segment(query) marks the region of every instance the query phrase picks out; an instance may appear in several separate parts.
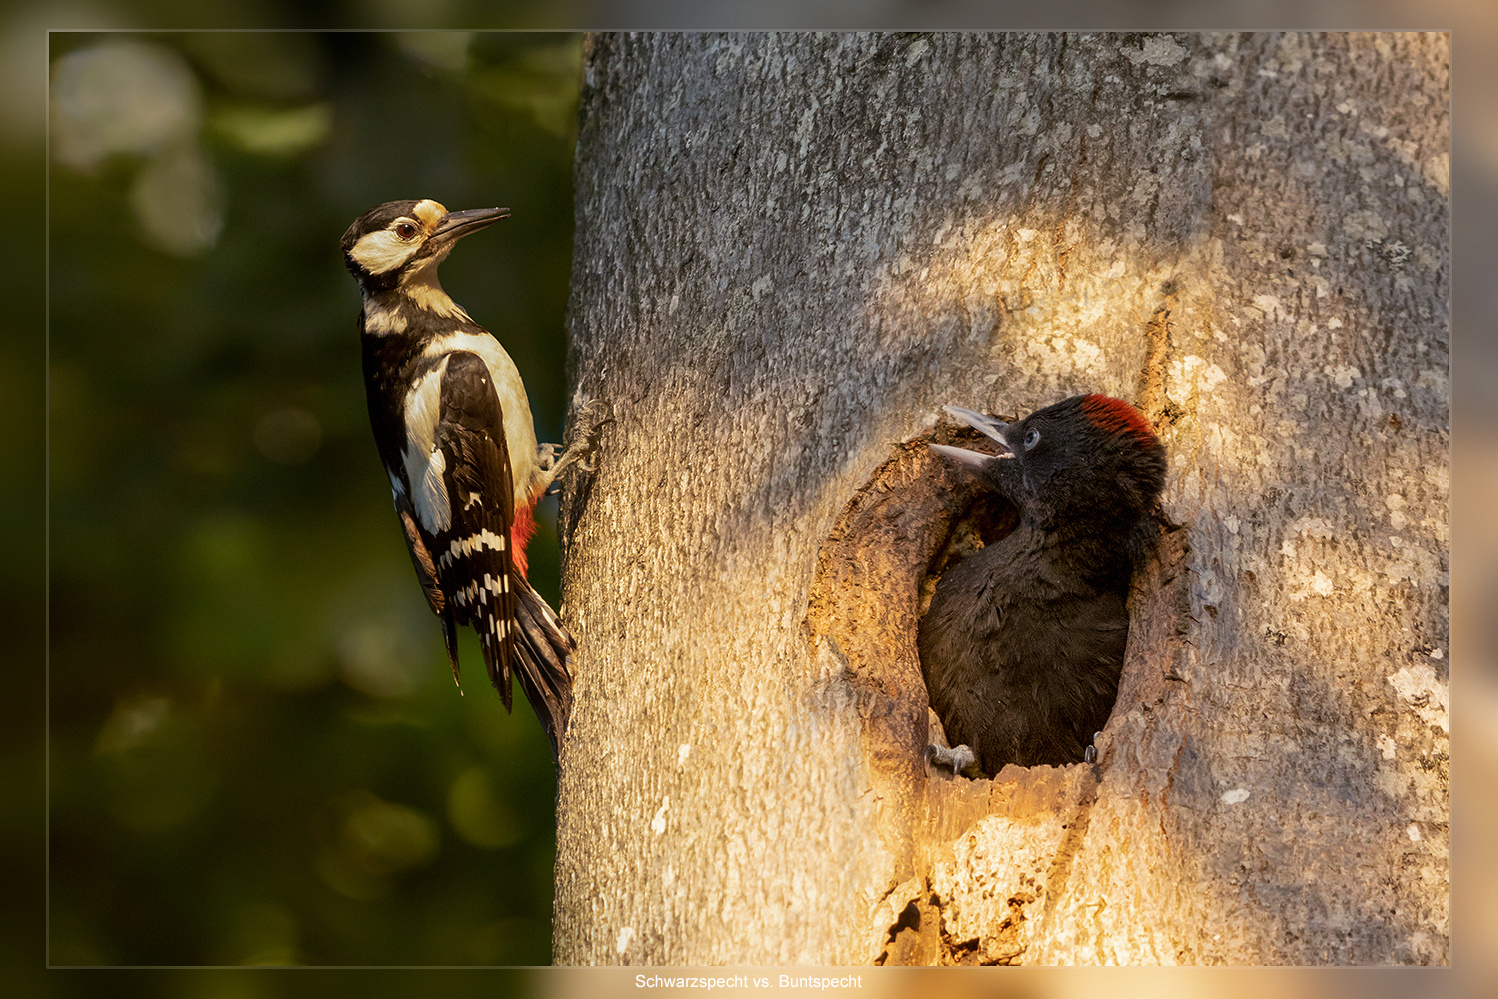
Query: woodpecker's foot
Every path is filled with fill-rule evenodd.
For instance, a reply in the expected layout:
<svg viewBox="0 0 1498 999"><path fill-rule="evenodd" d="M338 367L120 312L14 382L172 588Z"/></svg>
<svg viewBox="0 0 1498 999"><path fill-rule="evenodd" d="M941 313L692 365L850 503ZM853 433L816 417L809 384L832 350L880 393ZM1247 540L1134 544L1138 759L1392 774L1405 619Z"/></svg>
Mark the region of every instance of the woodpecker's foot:
<svg viewBox="0 0 1498 999"><path fill-rule="evenodd" d="M1084 751L1084 758L1083 762L1087 764L1093 764L1097 761L1098 755L1098 751L1096 743L1101 737L1103 733L1100 731L1094 733L1093 743L1088 745Z"/></svg>
<svg viewBox="0 0 1498 999"><path fill-rule="evenodd" d="M603 426L614 421L601 404L592 399L584 398L579 401L565 439L566 453L563 457L563 462L574 461L578 470L590 473L597 470L591 460L597 453Z"/></svg>
<svg viewBox="0 0 1498 999"><path fill-rule="evenodd" d="M553 475L557 474L561 469L557 462L558 445L549 443L540 443L537 449L537 465L543 471Z"/></svg>
<svg viewBox="0 0 1498 999"><path fill-rule="evenodd" d="M927 747L926 754L927 760L932 766L951 771L954 776L961 775L976 779L983 777L975 753L965 744L950 748L940 745L932 744Z"/></svg>
<svg viewBox="0 0 1498 999"><path fill-rule="evenodd" d="M546 483L548 488L562 472L570 469L586 473L596 471L591 461L597 450L602 427L613 420L602 413L600 406L590 400L582 403L575 412L574 418L565 436L562 453L558 455L558 444L542 444L538 446L538 465L547 474Z"/></svg>

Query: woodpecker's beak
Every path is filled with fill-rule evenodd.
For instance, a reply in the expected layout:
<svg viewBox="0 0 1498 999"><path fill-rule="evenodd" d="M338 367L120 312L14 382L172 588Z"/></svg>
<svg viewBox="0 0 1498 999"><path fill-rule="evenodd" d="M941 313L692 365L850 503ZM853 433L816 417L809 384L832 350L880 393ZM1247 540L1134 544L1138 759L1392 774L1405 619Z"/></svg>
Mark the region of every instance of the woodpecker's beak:
<svg viewBox="0 0 1498 999"><path fill-rule="evenodd" d="M967 449L933 443L928 443L929 448L945 456L974 467L979 467L998 457L1010 457L1008 454L997 456Z"/></svg>
<svg viewBox="0 0 1498 999"><path fill-rule="evenodd" d="M1007 450L1011 450L1005 437L1009 425L994 418L959 406L948 405L943 408L950 415L1000 444Z"/></svg>
<svg viewBox="0 0 1498 999"><path fill-rule="evenodd" d="M967 449L932 443L927 446L945 456L969 465L978 467L998 458L1012 458L1012 451L1004 435L1008 429L1009 425L994 418L959 406L948 405L943 408L950 415L998 443L1003 451L998 454L990 454Z"/></svg>
<svg viewBox="0 0 1498 999"><path fill-rule="evenodd" d="M462 237L477 231L501 219L510 216L509 208L488 208L450 212L441 219L427 244L453 242Z"/></svg>

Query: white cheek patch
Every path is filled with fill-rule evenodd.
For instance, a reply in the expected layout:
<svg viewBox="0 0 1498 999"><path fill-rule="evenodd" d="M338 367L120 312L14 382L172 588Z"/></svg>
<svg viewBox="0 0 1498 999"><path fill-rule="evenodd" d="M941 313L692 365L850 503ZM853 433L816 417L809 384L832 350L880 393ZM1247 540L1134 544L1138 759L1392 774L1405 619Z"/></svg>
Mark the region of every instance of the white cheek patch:
<svg viewBox="0 0 1498 999"><path fill-rule="evenodd" d="M440 389L447 362L445 357L438 366L420 379L408 397L404 418L408 433L408 441L404 459L407 480L411 483L413 504L418 518L427 531L434 534L448 530L451 524L451 507L443 477L446 468L445 457L435 444L435 429L440 413Z"/></svg>
<svg viewBox="0 0 1498 999"><path fill-rule="evenodd" d="M350 256L368 273L377 275L396 270L407 262L417 249L415 245L402 241L390 230L381 230L361 236L350 252Z"/></svg>

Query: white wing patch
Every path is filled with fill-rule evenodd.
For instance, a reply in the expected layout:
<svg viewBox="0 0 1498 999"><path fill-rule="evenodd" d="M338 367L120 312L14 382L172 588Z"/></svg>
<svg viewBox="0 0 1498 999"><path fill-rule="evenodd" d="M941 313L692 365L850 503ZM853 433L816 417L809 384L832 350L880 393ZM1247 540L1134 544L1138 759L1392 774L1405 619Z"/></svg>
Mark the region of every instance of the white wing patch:
<svg viewBox="0 0 1498 999"><path fill-rule="evenodd" d="M442 476L446 469L445 457L435 444L435 431L440 413L440 390L447 363L445 356L438 365L418 380L408 398L404 416L408 439L404 460L407 479L414 491L413 504L418 518L427 531L434 534L447 531L451 524L451 505Z"/></svg>
<svg viewBox="0 0 1498 999"><path fill-rule="evenodd" d="M506 548L506 539L504 535L498 535L484 528L476 534L466 538L454 538L449 545L449 550L440 556L439 562L444 567L460 557L466 556L485 548L502 551Z"/></svg>
<svg viewBox="0 0 1498 999"><path fill-rule="evenodd" d="M541 475L536 456L536 438L524 385L514 363L495 338L485 331L460 333L441 338L427 348L424 356L433 357L439 353L466 351L476 354L484 361L500 400L510 400L503 408L503 430L510 458L516 505L530 501L533 482Z"/></svg>
<svg viewBox="0 0 1498 999"><path fill-rule="evenodd" d="M439 450L433 450L424 471L415 502L416 509L424 524L434 533L446 531L451 525L451 509L442 476L445 471L445 455Z"/></svg>

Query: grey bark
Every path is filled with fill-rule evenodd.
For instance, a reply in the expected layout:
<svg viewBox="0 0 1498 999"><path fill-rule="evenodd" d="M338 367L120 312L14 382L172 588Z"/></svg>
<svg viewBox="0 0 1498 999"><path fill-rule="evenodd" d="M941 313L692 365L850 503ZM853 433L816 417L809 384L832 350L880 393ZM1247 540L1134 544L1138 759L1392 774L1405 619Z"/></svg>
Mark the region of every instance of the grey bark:
<svg viewBox="0 0 1498 999"><path fill-rule="evenodd" d="M576 707L561 764L554 957L560 964L1159 963L1445 963L1447 956L1448 43L1445 35L789 35L603 35L589 39L577 160L577 233L569 328L577 389L609 415L594 476L564 494L564 616L580 637ZM1172 455L1159 556L1135 579L1124 681L1094 767L1007 769L992 781L944 780L923 765L929 719L914 644L923 591L976 517L967 485L923 446L957 433L937 416L944 402L1012 415L1088 390L1134 399L1155 422Z"/></svg>

